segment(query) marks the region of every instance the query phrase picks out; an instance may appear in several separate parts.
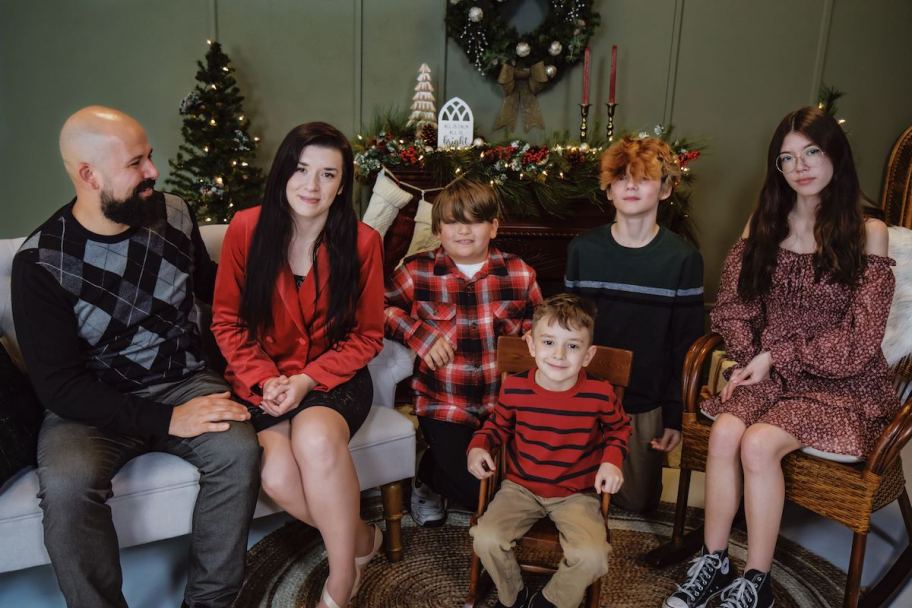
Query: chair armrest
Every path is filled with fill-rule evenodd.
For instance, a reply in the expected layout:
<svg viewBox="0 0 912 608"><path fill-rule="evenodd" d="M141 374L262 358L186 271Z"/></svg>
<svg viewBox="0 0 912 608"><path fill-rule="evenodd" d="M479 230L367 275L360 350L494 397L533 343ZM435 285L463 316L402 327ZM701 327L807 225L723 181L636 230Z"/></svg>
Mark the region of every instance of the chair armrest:
<svg viewBox="0 0 912 608"><path fill-rule="evenodd" d="M902 450L912 437L912 397L906 401L892 421L883 432L877 442L874 449L866 462L865 469L877 475L882 475L895 460L900 457Z"/></svg>
<svg viewBox="0 0 912 608"><path fill-rule="evenodd" d="M494 463L494 474L487 478L481 480L477 510L475 515L476 519L484 513L499 488L501 480L503 476L502 464L504 460L503 456L504 448L500 448L492 456Z"/></svg>
<svg viewBox="0 0 912 608"><path fill-rule="evenodd" d="M685 358L682 374L682 392L684 411L688 413L696 413L700 399L699 393L702 368L712 353L723 341L721 335L717 333L711 333L698 338L691 346Z"/></svg>

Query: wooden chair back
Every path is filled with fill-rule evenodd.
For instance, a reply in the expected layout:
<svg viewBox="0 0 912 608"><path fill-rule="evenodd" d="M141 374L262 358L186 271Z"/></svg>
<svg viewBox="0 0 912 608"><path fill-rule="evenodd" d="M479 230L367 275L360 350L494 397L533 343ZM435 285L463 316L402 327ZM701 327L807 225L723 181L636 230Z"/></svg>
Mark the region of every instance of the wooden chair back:
<svg viewBox="0 0 912 608"><path fill-rule="evenodd" d="M633 355L631 351L599 346L596 350L596 354L586 369L588 374L599 376L612 384L619 399L622 399L623 391L629 383L632 360ZM529 352L528 345L523 338L507 336L502 336L498 338L497 351L497 369L502 376L520 372L530 369L535 363Z"/></svg>
<svg viewBox="0 0 912 608"><path fill-rule="evenodd" d="M912 228L912 125L900 135L892 149L885 172L885 178L881 200L881 205L887 222L892 225L897 225Z"/></svg>

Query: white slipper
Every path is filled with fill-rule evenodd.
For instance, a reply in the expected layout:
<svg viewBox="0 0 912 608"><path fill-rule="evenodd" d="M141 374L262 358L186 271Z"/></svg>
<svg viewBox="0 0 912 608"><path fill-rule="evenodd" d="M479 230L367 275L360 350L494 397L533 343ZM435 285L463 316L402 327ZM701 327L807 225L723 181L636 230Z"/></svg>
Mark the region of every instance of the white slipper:
<svg viewBox="0 0 912 608"><path fill-rule="evenodd" d="M321 601L329 608L341 608L332 598L329 594L326 588L326 581L324 584L321 595Z"/></svg>
<svg viewBox="0 0 912 608"><path fill-rule="evenodd" d="M383 534L379 526L375 524L370 524L374 531L373 543L372 548L369 553L363 556L356 556L354 559L356 572L351 594L350 598L353 599L357 594L361 586L363 571L371 560L376 556L383 544Z"/></svg>

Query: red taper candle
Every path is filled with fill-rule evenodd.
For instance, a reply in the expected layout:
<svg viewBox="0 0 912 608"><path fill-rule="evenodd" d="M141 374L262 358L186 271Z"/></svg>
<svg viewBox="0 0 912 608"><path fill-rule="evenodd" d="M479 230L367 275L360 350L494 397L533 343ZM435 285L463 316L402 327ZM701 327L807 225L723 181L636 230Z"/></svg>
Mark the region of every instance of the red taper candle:
<svg viewBox="0 0 912 608"><path fill-rule="evenodd" d="M586 46L584 54L584 63L583 70L584 68L582 91L582 105L589 105L589 94L590 72L590 48Z"/></svg>
<svg viewBox="0 0 912 608"><path fill-rule="evenodd" d="M617 52L618 48L616 44L612 46L609 94L609 103L615 103L616 99L616 83L617 61Z"/></svg>

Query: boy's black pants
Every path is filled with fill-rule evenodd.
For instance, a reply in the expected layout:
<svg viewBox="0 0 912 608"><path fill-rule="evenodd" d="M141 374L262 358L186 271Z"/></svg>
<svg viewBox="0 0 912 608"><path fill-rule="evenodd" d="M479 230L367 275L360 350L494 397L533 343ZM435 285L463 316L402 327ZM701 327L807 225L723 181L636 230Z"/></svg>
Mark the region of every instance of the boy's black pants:
<svg viewBox="0 0 912 608"><path fill-rule="evenodd" d="M427 484L436 492L470 511L474 511L477 507L480 483L467 469L467 448L476 429L470 426L418 416L419 425L428 447L424 453L418 466L417 475L420 481Z"/></svg>

